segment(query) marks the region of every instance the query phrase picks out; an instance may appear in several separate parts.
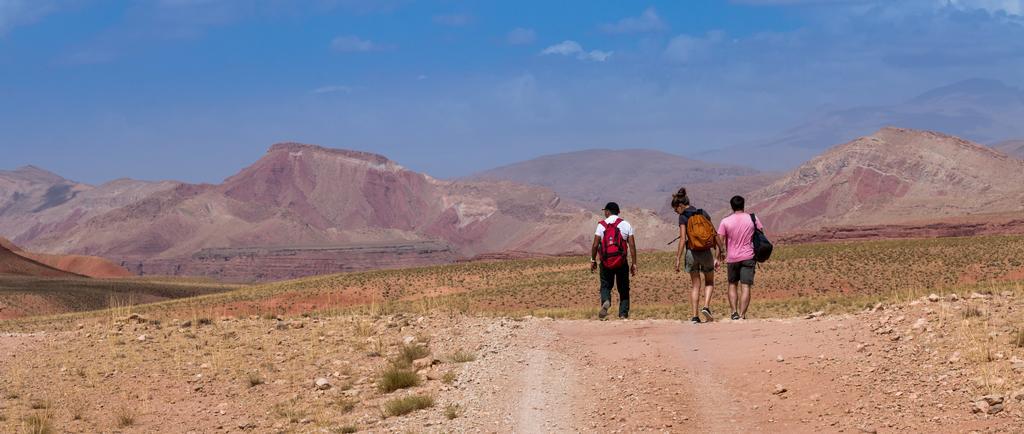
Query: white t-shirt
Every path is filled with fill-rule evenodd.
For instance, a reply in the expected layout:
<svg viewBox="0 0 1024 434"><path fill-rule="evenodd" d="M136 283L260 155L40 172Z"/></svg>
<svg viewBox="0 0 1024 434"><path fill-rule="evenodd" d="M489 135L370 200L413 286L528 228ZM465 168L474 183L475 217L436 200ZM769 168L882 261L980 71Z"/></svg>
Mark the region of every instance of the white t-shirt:
<svg viewBox="0 0 1024 434"><path fill-rule="evenodd" d="M618 227L623 238L628 238L634 235L634 230L628 221L624 220L620 223L619 223ZM598 223L595 235L599 237L603 237L605 230L604 226ZM611 224L620 218L616 215L612 215L604 220L606 223Z"/></svg>

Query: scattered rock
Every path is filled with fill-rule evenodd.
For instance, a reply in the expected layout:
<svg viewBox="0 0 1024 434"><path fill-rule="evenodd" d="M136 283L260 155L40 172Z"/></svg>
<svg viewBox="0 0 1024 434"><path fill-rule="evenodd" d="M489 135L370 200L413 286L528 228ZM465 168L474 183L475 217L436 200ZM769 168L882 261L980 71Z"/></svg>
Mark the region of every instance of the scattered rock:
<svg viewBox="0 0 1024 434"><path fill-rule="evenodd" d="M778 362L784 362L785 359L784 358L782 355L777 355L776 360Z"/></svg>
<svg viewBox="0 0 1024 434"><path fill-rule="evenodd" d="M1004 410L1004 397L1001 395L991 394L980 397L974 401L972 408L972 412L977 413L996 414Z"/></svg>
<svg viewBox="0 0 1024 434"><path fill-rule="evenodd" d="M918 318L920 319L916 320L912 327L913 329L918 330L924 328L928 321L924 318Z"/></svg>
<svg viewBox="0 0 1024 434"><path fill-rule="evenodd" d="M416 340L415 337L411 336L405 336L403 339L403 343L406 345L411 345Z"/></svg>
<svg viewBox="0 0 1024 434"><path fill-rule="evenodd" d="M826 313L823 311L817 311L809 314L806 318L808 319L812 319L820 317L824 315Z"/></svg>
<svg viewBox="0 0 1024 434"><path fill-rule="evenodd" d="M137 337L137 341L141 342L145 342L148 338L147 335L144 334Z"/></svg>
<svg viewBox="0 0 1024 434"><path fill-rule="evenodd" d="M959 300L959 296L955 293L953 293L948 296L948 300L952 302L955 302Z"/></svg>
<svg viewBox="0 0 1024 434"><path fill-rule="evenodd" d="M938 302L940 299L940 297L936 294L932 293L927 297L930 302Z"/></svg>
<svg viewBox="0 0 1024 434"><path fill-rule="evenodd" d="M317 390L325 390L330 389L331 385L328 379L323 377L320 377L316 379L314 383Z"/></svg>
<svg viewBox="0 0 1024 434"><path fill-rule="evenodd" d="M973 291L969 298L972 299L986 299L992 297L989 295L981 294Z"/></svg>
<svg viewBox="0 0 1024 434"><path fill-rule="evenodd" d="M426 369L435 364L439 363L440 361L429 356L423 358L414 360L412 363L414 368L418 370Z"/></svg>
<svg viewBox="0 0 1024 434"><path fill-rule="evenodd" d="M786 388L781 384L776 384L774 389L773 394L777 395L781 395L787 392L789 390Z"/></svg>

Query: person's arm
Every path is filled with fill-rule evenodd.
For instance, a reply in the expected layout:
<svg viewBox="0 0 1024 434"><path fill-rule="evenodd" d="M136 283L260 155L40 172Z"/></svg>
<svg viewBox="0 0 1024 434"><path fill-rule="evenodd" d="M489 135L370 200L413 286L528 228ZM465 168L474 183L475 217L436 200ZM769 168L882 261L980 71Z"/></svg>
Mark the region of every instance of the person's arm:
<svg viewBox="0 0 1024 434"><path fill-rule="evenodd" d="M635 243L635 236L632 235L628 237L628 243L630 251L631 273L634 277L637 273L637 251Z"/></svg>
<svg viewBox="0 0 1024 434"><path fill-rule="evenodd" d="M721 222L716 237L716 242L718 246L718 257L719 261L724 261L726 257L727 253L727 244L728 238L727 234L723 229Z"/></svg>
<svg viewBox="0 0 1024 434"><path fill-rule="evenodd" d="M597 268L597 258L599 249L600 241L601 241L599 236L595 235L593 241L591 251L591 269L592 274Z"/></svg>
<svg viewBox="0 0 1024 434"><path fill-rule="evenodd" d="M686 226L681 224L680 227L680 233L679 244L677 247L677 252L675 266L675 271L680 272L682 260L686 247Z"/></svg>

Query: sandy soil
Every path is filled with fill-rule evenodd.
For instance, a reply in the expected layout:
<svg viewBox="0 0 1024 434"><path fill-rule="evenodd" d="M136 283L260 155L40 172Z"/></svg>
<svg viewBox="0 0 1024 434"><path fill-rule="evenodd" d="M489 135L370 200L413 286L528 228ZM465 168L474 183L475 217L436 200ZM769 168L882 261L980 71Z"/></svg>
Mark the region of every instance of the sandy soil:
<svg viewBox="0 0 1024 434"><path fill-rule="evenodd" d="M1012 340L1024 314L1019 291L918 300L855 315L777 320L720 321L698 325L666 320L608 321L403 315L280 319L267 317L225 318L199 325L201 318L160 322L143 319L88 322L74 329L0 334L0 432L19 432L32 414L46 414L55 429L67 432L343 432L347 427L367 432L967 432L1021 432L1024 421L1024 349ZM387 393L376 386L380 374L408 343L429 347L428 363L418 369L422 385ZM402 416L385 416L381 409L392 399L414 395L432 396L435 406ZM985 394L1000 394L1004 403L1000 412L973 412L974 403ZM461 350L473 353L472 361L457 361L448 355ZM323 377L332 384L324 390L314 386L314 379ZM126 413L134 417L130 425L117 422Z"/></svg>

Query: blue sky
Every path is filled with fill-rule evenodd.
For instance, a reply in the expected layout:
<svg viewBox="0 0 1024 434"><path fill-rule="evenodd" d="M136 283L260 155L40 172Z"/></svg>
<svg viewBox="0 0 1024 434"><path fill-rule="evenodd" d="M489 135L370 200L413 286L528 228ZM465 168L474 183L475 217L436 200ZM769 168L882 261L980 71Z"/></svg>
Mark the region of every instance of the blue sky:
<svg viewBox="0 0 1024 434"><path fill-rule="evenodd" d="M0 169L33 164L83 182L98 183L121 177L218 182L260 157L273 142L294 141L379 152L413 169L450 178L547 153L593 148L656 148L683 155L768 138L823 110L897 102L937 86L972 77L994 78L1015 86L1024 86L1024 0L849 0L617 1L211 0L0 0Z"/></svg>

